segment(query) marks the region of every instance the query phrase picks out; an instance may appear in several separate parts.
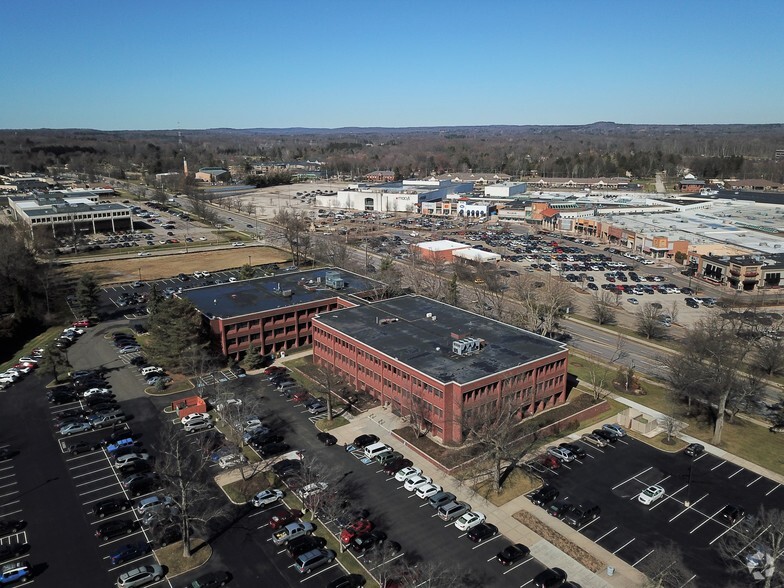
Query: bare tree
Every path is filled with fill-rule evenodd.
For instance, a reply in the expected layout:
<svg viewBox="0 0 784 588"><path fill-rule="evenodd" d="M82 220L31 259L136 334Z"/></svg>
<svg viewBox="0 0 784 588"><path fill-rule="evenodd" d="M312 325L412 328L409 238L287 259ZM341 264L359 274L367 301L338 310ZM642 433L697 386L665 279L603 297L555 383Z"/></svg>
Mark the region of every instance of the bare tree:
<svg viewBox="0 0 784 588"><path fill-rule="evenodd" d="M590 311L591 317L600 325L616 323L616 306L617 308L616 298L611 292L604 290L600 292L595 292L590 303Z"/></svg>
<svg viewBox="0 0 784 588"><path fill-rule="evenodd" d="M300 259L301 248L302 244L301 241L306 234L307 226L306 221L302 215L287 208L283 208L278 210L272 220L277 225L281 238L285 241L289 248L291 253L293 262L298 263Z"/></svg>
<svg viewBox="0 0 784 588"><path fill-rule="evenodd" d="M591 392L594 402L597 402L608 396L611 392L606 385L611 383L613 370L612 365L618 361L627 357L628 353L624 350L625 344L625 338L618 334L614 351L608 362L602 358L593 356L589 356L589 362L587 366L587 382L590 387Z"/></svg>
<svg viewBox="0 0 784 588"><path fill-rule="evenodd" d="M755 584L769 588L784 585L784 511L776 509L767 510L762 506L755 516L747 518L742 522L734 526L731 531L723 536L718 546L721 556L739 576L745 585Z"/></svg>
<svg viewBox="0 0 784 588"><path fill-rule="evenodd" d="M525 274L512 282L511 293L519 303L516 310L510 318L514 324L543 335L549 335L556 331L559 319L563 317L569 308L573 306L574 300L574 293L568 283L555 279L549 279L545 282L534 281L530 274Z"/></svg>
<svg viewBox="0 0 784 588"><path fill-rule="evenodd" d="M656 307L649 303L644 303L636 314L636 331L648 340L661 338L664 335L665 329L663 322L663 313L661 309Z"/></svg>
<svg viewBox="0 0 784 588"><path fill-rule="evenodd" d="M495 490L500 493L503 482L502 475L505 463L513 468L530 448L535 440L534 429L524 421L521 422L521 410L519 405L510 400L492 401L464 412L462 426L466 441L479 449L479 460L489 462ZM502 388L508 384L504 381Z"/></svg>
<svg viewBox="0 0 784 588"><path fill-rule="evenodd" d="M349 249L345 241L338 236L333 234L321 235L314 240L314 258L319 261L327 265L348 269L350 269L349 264L350 259L349 254Z"/></svg>
<svg viewBox="0 0 784 588"><path fill-rule="evenodd" d="M674 543L665 545L657 545L651 555L642 562L641 568L647 577L646 588L683 588L693 575L684 563L681 551Z"/></svg>
<svg viewBox="0 0 784 588"><path fill-rule="evenodd" d="M770 376L780 373L784 370L784 338L776 331L760 338L754 344L754 350L752 356L752 360L755 367Z"/></svg>
<svg viewBox="0 0 784 588"><path fill-rule="evenodd" d="M412 394L409 389L407 408L408 410L408 419L417 438L425 437L430 432L432 424L431 420L432 418L432 406L418 395Z"/></svg>
<svg viewBox="0 0 784 588"><path fill-rule="evenodd" d="M211 477L207 462L194 451L194 447L186 437L172 425L167 425L161 432L158 442L152 446L156 455L156 470L160 476L165 490L171 494L175 505L179 510L183 549L183 557L189 558L192 554L191 533L196 525L204 527L228 514L228 504L215 485L208 482Z"/></svg>

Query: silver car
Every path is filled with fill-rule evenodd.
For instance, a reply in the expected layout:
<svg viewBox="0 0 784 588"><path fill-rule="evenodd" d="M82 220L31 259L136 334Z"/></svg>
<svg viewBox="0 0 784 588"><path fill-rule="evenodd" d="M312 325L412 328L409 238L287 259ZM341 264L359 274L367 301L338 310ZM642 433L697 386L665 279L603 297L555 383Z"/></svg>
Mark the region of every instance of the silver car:
<svg viewBox="0 0 784 588"><path fill-rule="evenodd" d="M117 579L117 588L133 588L143 586L160 580L164 575L164 570L160 565L152 564L132 569L120 575Z"/></svg>
<svg viewBox="0 0 784 588"><path fill-rule="evenodd" d="M547 452L550 455L555 457L563 462L570 462L574 460L575 456L572 452L567 449L560 447L556 447L548 447Z"/></svg>

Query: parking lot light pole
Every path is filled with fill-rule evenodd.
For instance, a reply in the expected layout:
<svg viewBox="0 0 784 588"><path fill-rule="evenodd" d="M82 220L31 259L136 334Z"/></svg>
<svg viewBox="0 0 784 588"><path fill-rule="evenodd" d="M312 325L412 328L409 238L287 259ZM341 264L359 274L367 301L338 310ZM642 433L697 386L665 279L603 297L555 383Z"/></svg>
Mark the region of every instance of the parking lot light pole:
<svg viewBox="0 0 784 588"><path fill-rule="evenodd" d="M684 505L687 509L690 505L690 487L692 479L692 471L693 463L690 463L688 476L687 487L687 493L686 498L684 501Z"/></svg>

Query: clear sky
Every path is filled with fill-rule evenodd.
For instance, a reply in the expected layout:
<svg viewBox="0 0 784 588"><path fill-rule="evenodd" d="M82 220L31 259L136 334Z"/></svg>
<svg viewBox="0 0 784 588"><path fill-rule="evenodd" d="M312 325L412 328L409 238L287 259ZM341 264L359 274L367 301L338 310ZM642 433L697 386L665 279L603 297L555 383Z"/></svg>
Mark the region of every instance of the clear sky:
<svg viewBox="0 0 784 588"><path fill-rule="evenodd" d="M784 20L784 0L510 0L280 1L258 0L2 0L0 39L0 128L188 129L222 127L245 128L379 126L387 127L509 124L586 124L600 120L624 123L784 123L784 53L781 43Z"/></svg>

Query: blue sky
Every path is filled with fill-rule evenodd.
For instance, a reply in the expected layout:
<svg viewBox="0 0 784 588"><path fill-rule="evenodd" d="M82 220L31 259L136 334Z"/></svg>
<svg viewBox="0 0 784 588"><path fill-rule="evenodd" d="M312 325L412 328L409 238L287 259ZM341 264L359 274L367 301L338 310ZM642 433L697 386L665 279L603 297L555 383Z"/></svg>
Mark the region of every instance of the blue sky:
<svg viewBox="0 0 784 588"><path fill-rule="evenodd" d="M386 127L507 124L586 124L600 120L624 123L784 123L784 55L780 46L784 1L611 0L363 1L168 0L123 2L112 0L3 0L0 42L0 128L187 129L221 127L244 128L378 126Z"/></svg>

